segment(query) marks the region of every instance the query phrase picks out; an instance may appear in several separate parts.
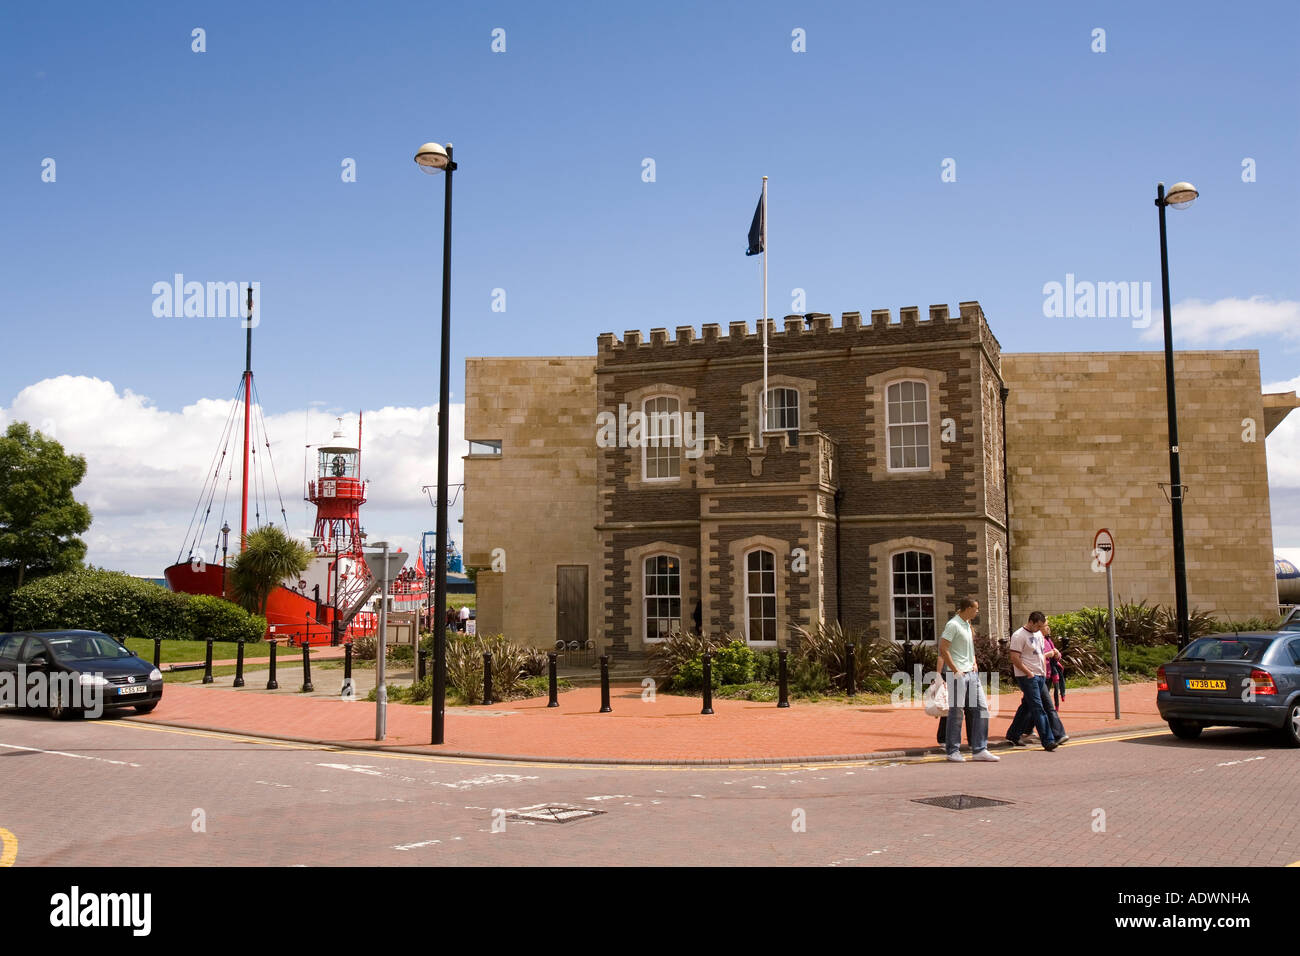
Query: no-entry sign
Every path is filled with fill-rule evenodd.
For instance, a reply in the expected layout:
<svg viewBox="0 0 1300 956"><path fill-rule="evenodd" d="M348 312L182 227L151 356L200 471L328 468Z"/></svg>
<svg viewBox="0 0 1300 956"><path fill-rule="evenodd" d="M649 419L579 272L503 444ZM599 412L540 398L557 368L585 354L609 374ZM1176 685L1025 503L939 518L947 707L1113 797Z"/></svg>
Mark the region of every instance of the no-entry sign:
<svg viewBox="0 0 1300 956"><path fill-rule="evenodd" d="M1109 567L1113 560L1115 548L1114 538L1107 528L1098 530L1094 538L1093 552L1096 564L1100 565L1099 569Z"/></svg>

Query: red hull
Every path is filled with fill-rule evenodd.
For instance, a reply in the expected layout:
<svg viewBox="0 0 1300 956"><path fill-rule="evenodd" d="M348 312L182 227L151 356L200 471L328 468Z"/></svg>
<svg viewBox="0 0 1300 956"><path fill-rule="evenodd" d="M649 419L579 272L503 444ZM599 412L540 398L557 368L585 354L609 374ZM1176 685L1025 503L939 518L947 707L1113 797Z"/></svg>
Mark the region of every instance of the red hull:
<svg viewBox="0 0 1300 956"><path fill-rule="evenodd" d="M282 586L277 586L268 599L267 611L268 631L265 637L273 636L278 640L288 640L290 644L300 645L305 641L313 645L328 645L331 641L333 608L328 605L318 606L312 598L292 591ZM223 596L223 570L220 566L206 565L200 570L188 562L167 567L164 574L169 587L179 593ZM370 615L358 614L342 639L348 640L372 633L374 628L367 626Z"/></svg>

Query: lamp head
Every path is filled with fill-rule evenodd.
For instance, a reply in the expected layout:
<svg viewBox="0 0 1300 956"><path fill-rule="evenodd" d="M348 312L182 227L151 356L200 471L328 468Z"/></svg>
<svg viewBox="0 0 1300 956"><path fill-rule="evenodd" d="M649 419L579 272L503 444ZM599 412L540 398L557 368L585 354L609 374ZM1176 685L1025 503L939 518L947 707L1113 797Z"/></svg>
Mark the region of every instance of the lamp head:
<svg viewBox="0 0 1300 956"><path fill-rule="evenodd" d="M449 159L445 147L432 141L421 146L414 157L415 161L425 173L432 175L444 170L449 165Z"/></svg>
<svg viewBox="0 0 1300 956"><path fill-rule="evenodd" d="M1165 204L1179 209L1186 208L1197 198L1199 194L1195 187L1190 182L1178 182L1169 188L1165 196Z"/></svg>

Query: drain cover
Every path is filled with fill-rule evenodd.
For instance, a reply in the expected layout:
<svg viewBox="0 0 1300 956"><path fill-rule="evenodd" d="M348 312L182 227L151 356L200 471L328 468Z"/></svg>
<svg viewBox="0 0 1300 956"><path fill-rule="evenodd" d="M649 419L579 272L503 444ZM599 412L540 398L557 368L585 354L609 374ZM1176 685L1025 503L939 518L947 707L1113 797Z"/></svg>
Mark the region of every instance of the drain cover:
<svg viewBox="0 0 1300 956"><path fill-rule="evenodd" d="M955 810L963 810L1006 805L1013 802L964 794L957 794L920 799L914 799L913 802Z"/></svg>
<svg viewBox="0 0 1300 956"><path fill-rule="evenodd" d="M549 804L543 804L510 811L507 815L507 819L547 823L566 823L603 814L607 811L598 810L587 807Z"/></svg>

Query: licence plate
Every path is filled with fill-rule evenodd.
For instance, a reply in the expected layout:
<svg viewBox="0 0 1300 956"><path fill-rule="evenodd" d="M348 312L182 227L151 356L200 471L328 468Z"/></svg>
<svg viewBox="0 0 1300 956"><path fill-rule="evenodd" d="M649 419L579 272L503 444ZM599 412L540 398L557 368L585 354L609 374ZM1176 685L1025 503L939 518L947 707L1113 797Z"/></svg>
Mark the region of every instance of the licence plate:
<svg viewBox="0 0 1300 956"><path fill-rule="evenodd" d="M1187 690L1227 690L1227 685L1226 680L1214 679L1186 679Z"/></svg>
<svg viewBox="0 0 1300 956"><path fill-rule="evenodd" d="M145 686L126 686L118 688L118 696L125 695L147 693L149 687Z"/></svg>

